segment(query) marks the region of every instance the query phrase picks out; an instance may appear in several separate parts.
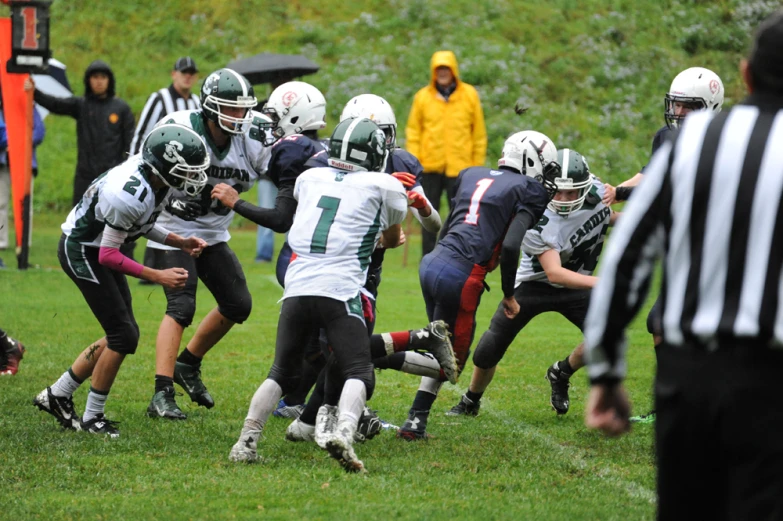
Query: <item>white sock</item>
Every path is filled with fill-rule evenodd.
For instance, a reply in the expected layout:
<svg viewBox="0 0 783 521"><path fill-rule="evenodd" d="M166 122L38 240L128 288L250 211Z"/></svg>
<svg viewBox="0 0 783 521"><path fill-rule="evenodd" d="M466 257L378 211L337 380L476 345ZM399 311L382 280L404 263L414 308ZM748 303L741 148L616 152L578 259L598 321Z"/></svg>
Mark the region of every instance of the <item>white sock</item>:
<svg viewBox="0 0 783 521"><path fill-rule="evenodd" d="M389 333L382 333L381 336L384 342L384 345L387 356L394 354L394 345L392 337Z"/></svg>
<svg viewBox="0 0 783 521"><path fill-rule="evenodd" d="M411 351L407 351L400 371L405 373L428 377L434 379L439 379L441 368L434 356L428 353L424 354Z"/></svg>
<svg viewBox="0 0 783 521"><path fill-rule="evenodd" d="M71 397L76 390L80 387L81 383L74 380L70 367L51 387L52 394L57 397Z"/></svg>
<svg viewBox="0 0 783 521"><path fill-rule="evenodd" d="M351 442L360 418L366 403L366 389L365 385L361 380L355 379L348 379L345 383L339 401L339 411L337 428L340 433L347 428L349 432L343 433Z"/></svg>
<svg viewBox="0 0 783 521"><path fill-rule="evenodd" d="M88 395L84 414L82 419L84 422L88 422L97 416L104 414L105 406L106 400L107 402L108 393L104 394L97 391L91 387Z"/></svg>
<svg viewBox="0 0 783 521"><path fill-rule="evenodd" d="M259 387L252 398L247 417L244 424L246 429L261 430L272 413L275 409L282 395L282 389L276 381L267 378Z"/></svg>

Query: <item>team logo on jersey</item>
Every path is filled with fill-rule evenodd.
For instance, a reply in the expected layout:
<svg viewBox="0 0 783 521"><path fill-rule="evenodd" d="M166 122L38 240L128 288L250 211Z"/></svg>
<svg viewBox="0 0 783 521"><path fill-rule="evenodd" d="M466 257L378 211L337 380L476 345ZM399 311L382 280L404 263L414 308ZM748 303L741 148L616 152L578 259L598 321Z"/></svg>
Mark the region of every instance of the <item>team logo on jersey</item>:
<svg viewBox="0 0 783 521"><path fill-rule="evenodd" d="M163 156L164 159L172 163L177 163L184 164L185 160L178 152L184 148L184 145L180 142L173 140L164 145L165 149Z"/></svg>
<svg viewBox="0 0 783 521"><path fill-rule="evenodd" d="M110 123L115 124L118 122L119 118L119 117L116 113L112 113L109 115L109 119Z"/></svg>
<svg viewBox="0 0 783 521"><path fill-rule="evenodd" d="M289 107L293 105L297 99L297 94L293 91L289 91L284 94L283 93L282 100L283 104L285 107Z"/></svg>

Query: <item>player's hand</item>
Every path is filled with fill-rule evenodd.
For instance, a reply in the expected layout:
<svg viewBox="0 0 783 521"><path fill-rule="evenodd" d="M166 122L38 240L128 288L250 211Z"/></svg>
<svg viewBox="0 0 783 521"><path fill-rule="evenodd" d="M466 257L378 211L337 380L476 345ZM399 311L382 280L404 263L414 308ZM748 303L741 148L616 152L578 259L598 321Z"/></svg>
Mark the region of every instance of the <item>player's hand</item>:
<svg viewBox="0 0 783 521"><path fill-rule="evenodd" d="M188 272L183 268L176 267L163 270L156 270L157 272L156 282L169 289L179 289L184 288L188 278Z"/></svg>
<svg viewBox="0 0 783 521"><path fill-rule="evenodd" d="M418 210L422 210L428 207L428 202L426 198L420 193L415 191L408 191L407 194L408 201L408 205Z"/></svg>
<svg viewBox="0 0 783 521"><path fill-rule="evenodd" d="M602 201L606 206L610 206L615 203L616 199L615 200L616 192L616 188L611 185L607 183L603 185L605 190Z"/></svg>
<svg viewBox="0 0 783 521"><path fill-rule="evenodd" d="M400 230L400 240L398 246L401 246L405 244L406 240L406 236L403 230Z"/></svg>
<svg viewBox="0 0 783 521"><path fill-rule="evenodd" d="M623 385L619 384L611 387L604 384L596 384L591 387L586 408L585 423L588 428L598 429L608 436L617 436L630 431L630 403Z"/></svg>
<svg viewBox="0 0 783 521"><path fill-rule="evenodd" d="M186 221L192 221L202 215L202 209L200 200L189 198L172 198L166 208L168 212Z"/></svg>
<svg viewBox="0 0 783 521"><path fill-rule="evenodd" d="M31 76L28 76L24 83L24 90L27 92L31 91L35 89L35 83Z"/></svg>
<svg viewBox="0 0 783 521"><path fill-rule="evenodd" d="M183 240L183 245L182 243L181 249L187 253L192 257L196 258L200 256L203 251L207 246L207 243L203 239L195 237L190 237Z"/></svg>
<svg viewBox="0 0 783 521"><path fill-rule="evenodd" d="M510 320L515 318L518 314L520 310L519 304L513 295L511 297L507 297L503 298L502 302L504 309L504 315Z"/></svg>
<svg viewBox="0 0 783 521"><path fill-rule="evenodd" d="M232 187L224 183L220 183L212 189L211 197L220 201L225 206L233 210L235 204L239 199L239 193Z"/></svg>
<svg viewBox="0 0 783 521"><path fill-rule="evenodd" d="M406 172L396 172L391 174L394 178L400 181L406 189L410 189L415 185L416 181L416 175Z"/></svg>

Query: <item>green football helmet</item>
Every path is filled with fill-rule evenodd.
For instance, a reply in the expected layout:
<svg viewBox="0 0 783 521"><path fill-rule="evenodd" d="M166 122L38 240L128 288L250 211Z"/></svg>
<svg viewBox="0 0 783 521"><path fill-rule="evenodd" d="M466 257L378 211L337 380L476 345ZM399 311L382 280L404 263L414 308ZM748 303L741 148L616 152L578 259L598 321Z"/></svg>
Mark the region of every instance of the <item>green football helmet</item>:
<svg viewBox="0 0 783 521"><path fill-rule="evenodd" d="M167 186L184 191L188 196L196 196L202 191L207 181L206 171L210 165L210 157L205 143L199 134L184 125L173 123L167 123L155 127L146 137L142 145L142 160Z"/></svg>
<svg viewBox="0 0 783 521"><path fill-rule="evenodd" d="M381 172L385 170L388 157L388 150L386 146L386 137L383 131L376 123L366 118L350 118L340 122L333 131L329 144L328 161L329 165L340 170L353 171L370 171Z"/></svg>
<svg viewBox="0 0 783 521"><path fill-rule="evenodd" d="M561 149L557 151L558 163L562 166L559 174L554 180L557 187L557 192L554 199L549 202L548 207L553 212L566 216L582 208L593 182L593 178L586 160L580 153L570 149ZM577 191L576 198L569 200L557 200L558 196L562 191Z"/></svg>
<svg viewBox="0 0 783 521"><path fill-rule="evenodd" d="M232 134L242 134L249 128L252 120L251 110L256 106L258 101L254 94L254 89L247 79L240 74L230 69L224 68L211 73L204 81L201 90L200 99L203 113L206 118L215 122L225 131ZM245 110L240 118L222 113L226 108L240 108Z"/></svg>

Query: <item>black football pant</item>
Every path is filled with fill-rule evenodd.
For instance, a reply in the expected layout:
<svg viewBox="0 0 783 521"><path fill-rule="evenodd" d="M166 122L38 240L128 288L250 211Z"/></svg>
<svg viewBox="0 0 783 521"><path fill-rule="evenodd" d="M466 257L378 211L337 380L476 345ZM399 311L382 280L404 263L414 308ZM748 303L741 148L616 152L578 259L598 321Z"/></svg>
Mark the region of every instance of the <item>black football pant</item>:
<svg viewBox="0 0 783 521"><path fill-rule="evenodd" d="M783 409L780 398L780 376L783 372L783 352L765 349L750 342L737 345L724 345L710 353L702 347L674 347L663 343L658 349L658 367L655 385L659 520L783 520Z"/></svg>

